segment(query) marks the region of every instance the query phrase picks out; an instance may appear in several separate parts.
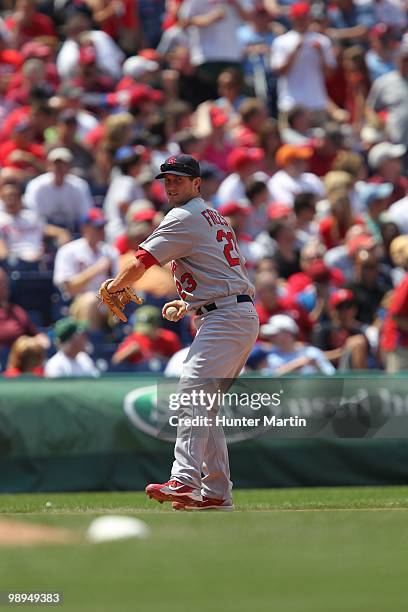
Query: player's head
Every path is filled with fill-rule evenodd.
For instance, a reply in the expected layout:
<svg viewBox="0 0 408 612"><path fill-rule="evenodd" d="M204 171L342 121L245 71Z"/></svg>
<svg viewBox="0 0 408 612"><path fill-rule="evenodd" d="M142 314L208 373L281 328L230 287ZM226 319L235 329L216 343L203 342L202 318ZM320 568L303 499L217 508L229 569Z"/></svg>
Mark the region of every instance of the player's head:
<svg viewBox="0 0 408 612"><path fill-rule="evenodd" d="M168 158L160 167L160 172L155 178L164 180L164 184L169 203L173 206L179 206L184 204L200 194L201 175L200 170L200 166L197 160L191 156L182 154Z"/></svg>

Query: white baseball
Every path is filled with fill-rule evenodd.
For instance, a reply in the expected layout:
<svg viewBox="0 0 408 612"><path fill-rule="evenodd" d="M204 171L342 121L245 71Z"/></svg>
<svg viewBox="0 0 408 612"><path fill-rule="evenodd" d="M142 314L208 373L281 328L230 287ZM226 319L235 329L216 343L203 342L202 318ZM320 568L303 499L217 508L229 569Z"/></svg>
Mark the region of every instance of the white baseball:
<svg viewBox="0 0 408 612"><path fill-rule="evenodd" d="M133 517L109 515L107 516L101 516L93 520L89 526L86 534L89 541L96 543L112 540L131 538L137 538L142 539L147 538L150 534L150 528L142 521Z"/></svg>
<svg viewBox="0 0 408 612"><path fill-rule="evenodd" d="M165 314L165 318L170 321L174 321L173 322L177 320L178 310L177 308L173 306L170 306L166 309Z"/></svg>

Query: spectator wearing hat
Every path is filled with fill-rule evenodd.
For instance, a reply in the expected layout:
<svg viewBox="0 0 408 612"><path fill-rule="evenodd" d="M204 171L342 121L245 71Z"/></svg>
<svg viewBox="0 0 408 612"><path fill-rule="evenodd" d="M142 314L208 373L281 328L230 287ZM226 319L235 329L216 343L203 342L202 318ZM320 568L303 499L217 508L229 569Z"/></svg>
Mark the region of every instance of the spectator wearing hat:
<svg viewBox="0 0 408 612"><path fill-rule="evenodd" d="M144 197L143 189L137 181L137 177L141 174L146 162L147 154L145 147L138 145L136 146L124 145L117 150L114 156L114 163L119 173L116 174L111 182L103 204L104 211L108 222L107 229L107 237L109 242L113 242L119 235L125 231L125 216L131 202Z"/></svg>
<svg viewBox="0 0 408 612"><path fill-rule="evenodd" d="M217 167L213 164L204 161L200 162L201 174L201 196L205 201L210 203L214 207L218 207L218 202L217 193L222 181L223 175Z"/></svg>
<svg viewBox="0 0 408 612"><path fill-rule="evenodd" d="M257 178L264 180L267 176L262 171L264 155L263 150L259 148L239 147L233 150L228 156L227 162L231 172L222 182L217 193L217 198L221 204L230 201L238 201L245 198L245 190L250 179Z"/></svg>
<svg viewBox="0 0 408 612"><path fill-rule="evenodd" d="M98 299L96 294L103 280L107 277L114 277L118 270L118 252L104 241L106 220L100 208L91 208L83 218L80 226L82 237L72 241L59 248L55 257L54 274L54 284L69 297L78 297L73 307L77 318L88 322L92 329L99 329L105 322L106 316L102 310L97 310Z"/></svg>
<svg viewBox="0 0 408 612"><path fill-rule="evenodd" d="M355 257L354 272L354 280L346 283L345 287L353 293L355 303L357 307L357 311L356 318L361 322L370 325L373 323L378 309L385 294L393 288L391 277L388 272L381 268L377 251L375 250L368 251L363 249L359 249Z"/></svg>
<svg viewBox="0 0 408 612"><path fill-rule="evenodd" d="M87 213L93 203L89 187L86 181L70 172L73 157L71 151L62 147L57 147L49 152L47 158L48 172L41 174L29 182L25 194L25 202L28 208L35 212L48 223L66 228L72 232L77 232L80 221Z"/></svg>
<svg viewBox="0 0 408 612"><path fill-rule="evenodd" d="M67 149L71 152L73 160L71 170L73 174L79 175L87 180L90 176L90 172L93 164L93 156L80 142L78 136L78 122L77 113L72 109L66 109L58 115L55 130L54 137L51 141L52 148L63 148Z"/></svg>
<svg viewBox="0 0 408 612"><path fill-rule="evenodd" d="M370 178L370 182L379 183L391 183L394 187L389 199L390 204L402 199L408 194L408 179L404 176L403 165L403 159L407 150L407 146L400 144L394 144L387 142L382 142L373 146L368 155L368 161L370 168L376 173Z"/></svg>
<svg viewBox="0 0 408 612"><path fill-rule="evenodd" d="M167 362L171 356L181 349L180 341L176 333L161 327L161 314L159 308L152 306L142 306L136 310L134 330L130 333L120 345L112 358L112 363L117 364L125 362L132 364L145 364L147 367L152 366L151 359L160 360L163 364Z"/></svg>
<svg viewBox="0 0 408 612"><path fill-rule="evenodd" d="M394 59L395 50L397 43L397 39L393 31L392 27L384 23L378 23L369 30L369 43L370 47L366 54L366 61L372 83L378 78L395 70L396 67Z"/></svg>
<svg viewBox="0 0 408 612"><path fill-rule="evenodd" d="M392 183L365 183L361 182L358 186L358 195L363 206L366 211L362 216L364 222L368 233L370 233L378 243L382 242L380 222L381 215L388 207L389 201L393 188Z"/></svg>
<svg viewBox="0 0 408 612"><path fill-rule="evenodd" d="M296 2L289 8L289 18L292 23L292 29L274 40L271 49L271 62L272 68L278 75L278 108L280 113L287 113L296 105L301 105L313 112L318 122L325 115L328 102L325 80L325 75L327 71L334 68L336 64L331 41L327 36L310 30L310 5L306 2Z"/></svg>
<svg viewBox="0 0 408 612"><path fill-rule="evenodd" d="M45 378L52 378L75 377L98 377L99 373L92 359L88 354L86 349L88 340L86 333L86 326L78 322L71 318L67 317L56 322L53 329L57 351L46 363L45 368Z"/></svg>
<svg viewBox="0 0 408 612"><path fill-rule="evenodd" d="M266 357L267 367L261 371L265 374L272 374L278 376L295 373L300 374L320 374L331 375L335 373L335 369L320 350L317 347L303 344L297 341L299 333L299 327L288 315L279 314L271 317L267 323L261 326L260 330L263 337L269 340L272 346L271 350Z"/></svg>
<svg viewBox="0 0 408 612"><path fill-rule="evenodd" d="M381 345L385 358L385 362L387 373L393 373L406 370L408 369L408 264L408 236L400 236L394 240L391 246L391 252L394 263L400 267L404 272L404 276L391 294L381 334Z"/></svg>
<svg viewBox="0 0 408 612"><path fill-rule="evenodd" d="M8 356L6 369L1 375L7 378L14 378L23 375L33 375L39 377L44 377L44 366L46 355L44 342L42 337L37 336L33 337L22 335L13 343Z"/></svg>
<svg viewBox="0 0 408 612"><path fill-rule="evenodd" d="M266 324L270 317L276 314L286 314L292 318L297 324L300 330L300 334L302 339L308 338L312 329L312 323L307 312L301 305L297 304L294 298L287 290L284 284L279 280L276 271L264 270L257 273L255 277L256 297L256 308L260 321L260 325Z"/></svg>
<svg viewBox="0 0 408 612"><path fill-rule="evenodd" d="M242 46L239 40L237 32L239 27L248 17L248 13L239 0L231 2L220 2L215 5L208 0L185 0L180 11L180 16L185 27L189 27L191 62L196 68L196 74L198 78L202 96L202 101L206 99L215 99L217 95L217 78L222 71L229 67L239 67L243 54Z"/></svg>
<svg viewBox="0 0 408 612"><path fill-rule="evenodd" d="M408 87L407 83L408 71L408 38L404 37L401 43L396 56L396 70L388 73L375 80L371 88L367 101L367 114L374 113L377 120L377 114L381 112L386 112L386 129L391 142L408 146Z"/></svg>
<svg viewBox="0 0 408 612"><path fill-rule="evenodd" d="M332 292L328 301L328 312L330 318L317 324L314 330L312 338L313 344L323 351L326 357L341 370L350 369L368 369L368 360L369 344L365 332L368 327L356 319L357 309L352 291L342 288Z"/></svg>
<svg viewBox="0 0 408 612"><path fill-rule="evenodd" d="M13 182L8 182L0 185L0 197L5 209L0 212L0 259L17 262L17 260L35 262L40 262L44 256L44 239L49 238L54 240L59 247L70 240L70 233L63 228L47 224L34 211L23 208L21 184Z"/></svg>
<svg viewBox="0 0 408 612"><path fill-rule="evenodd" d="M310 192L315 194L320 197L324 195L324 188L322 183L317 176L307 171L308 163L314 153L310 147L284 144L280 147L276 154L276 163L280 169L268 180L268 187L273 200L293 205L295 196L299 193L304 192Z"/></svg>
<svg viewBox="0 0 408 612"><path fill-rule="evenodd" d="M130 89L138 84L143 84L147 85L152 75L158 72L160 66L157 61L153 61L139 55L127 57L122 66L123 77L116 86L116 91Z"/></svg>

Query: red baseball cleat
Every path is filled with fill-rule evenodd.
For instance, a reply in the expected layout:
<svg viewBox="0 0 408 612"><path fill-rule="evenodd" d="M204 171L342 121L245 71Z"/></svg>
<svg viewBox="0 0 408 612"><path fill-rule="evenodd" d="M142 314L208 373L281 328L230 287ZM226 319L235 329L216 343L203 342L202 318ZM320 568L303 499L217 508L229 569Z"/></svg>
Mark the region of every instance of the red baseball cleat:
<svg viewBox="0 0 408 612"><path fill-rule="evenodd" d="M145 490L147 496L160 502L160 503L167 502L176 502L174 501L182 502L187 504L193 502L201 502L202 498L200 491L199 491L174 479L162 484L149 484Z"/></svg>
<svg viewBox="0 0 408 612"><path fill-rule="evenodd" d="M173 501L172 508L173 506L173 510L180 511L178 510L193 511L213 510L222 511L234 511L234 506L232 502L227 500L222 500L213 498L203 497L201 501L193 501L185 502L181 500Z"/></svg>

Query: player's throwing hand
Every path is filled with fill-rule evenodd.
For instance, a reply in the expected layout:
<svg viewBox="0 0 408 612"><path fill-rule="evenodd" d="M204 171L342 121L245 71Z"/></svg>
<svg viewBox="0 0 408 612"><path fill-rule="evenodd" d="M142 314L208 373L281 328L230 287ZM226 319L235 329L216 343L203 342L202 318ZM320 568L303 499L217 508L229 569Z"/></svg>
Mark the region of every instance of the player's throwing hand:
<svg viewBox="0 0 408 612"><path fill-rule="evenodd" d="M186 303L182 300L174 300L165 304L162 309L162 313L163 317L170 321L175 322L179 321L180 319L184 317L187 311L187 307Z"/></svg>

